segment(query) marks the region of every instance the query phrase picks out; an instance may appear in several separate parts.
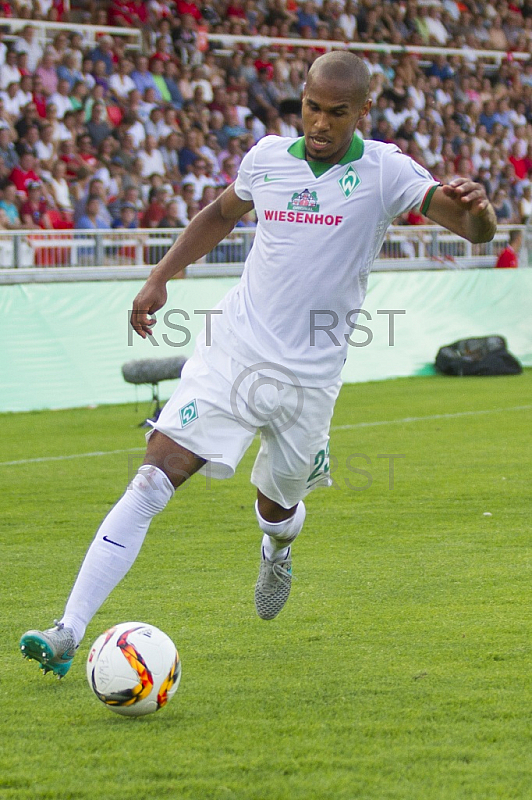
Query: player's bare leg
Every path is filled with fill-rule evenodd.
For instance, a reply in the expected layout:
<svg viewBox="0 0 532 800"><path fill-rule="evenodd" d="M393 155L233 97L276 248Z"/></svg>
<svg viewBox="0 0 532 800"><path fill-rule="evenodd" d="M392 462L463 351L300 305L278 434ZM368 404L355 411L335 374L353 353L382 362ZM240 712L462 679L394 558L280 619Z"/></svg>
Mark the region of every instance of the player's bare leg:
<svg viewBox="0 0 532 800"><path fill-rule="evenodd" d="M262 619L269 620L277 616L284 606L290 594L292 577L291 570L291 545L303 527L306 512L304 504L301 500L297 505L287 509L267 497L258 490L255 510L259 526L263 532L260 568L255 590L255 602L257 613Z"/></svg>
<svg viewBox="0 0 532 800"><path fill-rule="evenodd" d="M154 431L149 440L144 462L120 499L103 521L86 555L67 603L63 617L51 628L44 631L30 630L21 637L20 646L23 656L39 661L44 672L51 671L60 677L66 674L89 622L111 592L127 573L137 557L153 517L164 508L178 487L203 466L205 460L179 445L158 431Z"/></svg>

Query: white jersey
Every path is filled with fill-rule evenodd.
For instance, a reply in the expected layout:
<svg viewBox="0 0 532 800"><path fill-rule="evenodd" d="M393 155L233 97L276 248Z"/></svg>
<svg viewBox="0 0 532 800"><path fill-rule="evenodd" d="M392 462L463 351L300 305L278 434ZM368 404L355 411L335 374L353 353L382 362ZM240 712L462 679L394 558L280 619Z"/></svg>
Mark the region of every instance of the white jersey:
<svg viewBox="0 0 532 800"><path fill-rule="evenodd" d="M346 356L348 335L353 333L357 310L363 305L370 269L381 248L386 229L398 215L415 207L425 210L437 185L431 175L392 144L361 140L356 135L345 157L336 166L305 160L304 138L290 139L268 136L251 149L243 159L234 188L240 199L254 201L258 224L254 244L246 260L241 281L224 298L218 307L223 313L212 318L213 335L227 353L245 365L268 361L281 364L292 371L304 386L327 386L338 380Z"/></svg>

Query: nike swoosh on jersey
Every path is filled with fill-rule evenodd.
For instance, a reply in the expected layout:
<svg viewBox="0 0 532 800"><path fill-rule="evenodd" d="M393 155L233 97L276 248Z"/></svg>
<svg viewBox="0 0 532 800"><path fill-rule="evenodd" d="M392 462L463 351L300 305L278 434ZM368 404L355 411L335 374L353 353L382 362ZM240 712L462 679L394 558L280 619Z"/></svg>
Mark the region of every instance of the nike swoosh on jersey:
<svg viewBox="0 0 532 800"><path fill-rule="evenodd" d="M276 178L271 178L266 174L264 177L264 182L273 182L282 180L282 177Z"/></svg>
<svg viewBox="0 0 532 800"><path fill-rule="evenodd" d="M118 543L110 539L105 535L103 536L103 540L116 546L123 548L125 548L125 545Z"/></svg>

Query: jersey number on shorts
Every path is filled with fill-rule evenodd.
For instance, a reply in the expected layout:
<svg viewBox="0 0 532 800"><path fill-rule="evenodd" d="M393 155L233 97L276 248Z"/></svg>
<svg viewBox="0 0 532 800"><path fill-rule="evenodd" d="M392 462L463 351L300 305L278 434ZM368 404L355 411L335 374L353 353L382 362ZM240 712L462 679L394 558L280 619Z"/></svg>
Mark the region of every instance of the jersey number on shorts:
<svg viewBox="0 0 532 800"><path fill-rule="evenodd" d="M314 458L314 468L307 480L307 483L310 483L316 480L316 479L325 475L329 472L330 468L329 457L329 442L328 442L325 449L318 452Z"/></svg>

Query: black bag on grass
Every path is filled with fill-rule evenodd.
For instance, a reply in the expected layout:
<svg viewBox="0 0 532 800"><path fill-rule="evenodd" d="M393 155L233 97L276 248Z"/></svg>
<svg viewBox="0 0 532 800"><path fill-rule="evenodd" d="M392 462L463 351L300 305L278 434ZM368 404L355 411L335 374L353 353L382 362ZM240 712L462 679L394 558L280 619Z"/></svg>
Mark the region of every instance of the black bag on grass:
<svg viewBox="0 0 532 800"><path fill-rule="evenodd" d="M463 376L472 375L499 375L520 374L523 368L519 361L507 350L507 343L503 336L496 335L491 336L459 340L449 345L441 347L436 357L435 365L437 370L447 375Z"/></svg>

